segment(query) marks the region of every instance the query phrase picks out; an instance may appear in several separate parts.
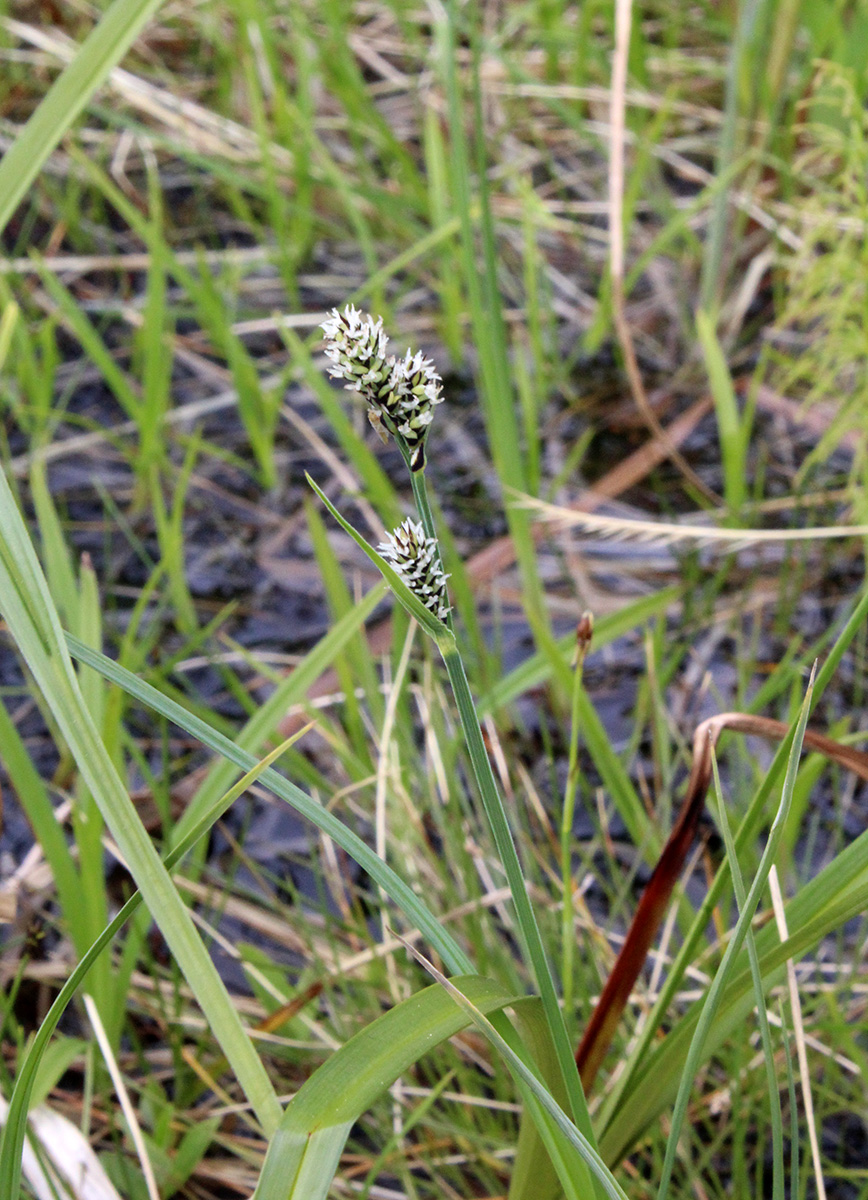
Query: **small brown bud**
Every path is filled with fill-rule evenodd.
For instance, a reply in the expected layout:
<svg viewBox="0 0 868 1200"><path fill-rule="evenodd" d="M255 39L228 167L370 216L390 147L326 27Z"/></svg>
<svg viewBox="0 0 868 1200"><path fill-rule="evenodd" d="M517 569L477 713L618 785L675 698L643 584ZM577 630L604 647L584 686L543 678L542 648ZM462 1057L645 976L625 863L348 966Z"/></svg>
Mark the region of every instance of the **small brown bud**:
<svg viewBox="0 0 868 1200"><path fill-rule="evenodd" d="M592 641L594 623L593 614L586 610L582 615L577 625L576 634L576 645L573 661L574 668L581 668Z"/></svg>

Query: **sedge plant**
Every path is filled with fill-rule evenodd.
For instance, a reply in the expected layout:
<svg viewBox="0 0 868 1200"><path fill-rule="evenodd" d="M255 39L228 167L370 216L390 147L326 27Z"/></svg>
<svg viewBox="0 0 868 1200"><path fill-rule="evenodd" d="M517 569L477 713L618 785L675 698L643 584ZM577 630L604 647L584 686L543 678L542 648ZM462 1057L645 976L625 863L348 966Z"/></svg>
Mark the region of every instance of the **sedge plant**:
<svg viewBox="0 0 868 1200"><path fill-rule="evenodd" d="M442 656L454 696L479 795L511 893L523 952L537 986L569 1113L588 1145L593 1148L593 1131L553 977L503 802L492 770L453 625L438 537L425 483L426 442L437 404L442 402L442 381L433 363L418 352L407 351L404 357L387 354L388 339L381 322L349 305L342 313L335 309L323 326L331 374L367 403L370 422L384 440L393 437L409 470L418 519L407 518L379 545L379 553L366 543L311 481L311 485L336 518L380 568L399 599L435 641Z"/></svg>

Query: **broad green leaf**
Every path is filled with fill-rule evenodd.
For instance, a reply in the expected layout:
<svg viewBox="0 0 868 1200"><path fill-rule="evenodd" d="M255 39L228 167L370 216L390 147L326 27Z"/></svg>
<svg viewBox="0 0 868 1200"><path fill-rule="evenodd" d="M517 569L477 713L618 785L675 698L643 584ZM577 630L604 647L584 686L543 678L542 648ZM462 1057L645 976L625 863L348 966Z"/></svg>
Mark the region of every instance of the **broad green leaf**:
<svg viewBox="0 0 868 1200"><path fill-rule="evenodd" d="M561 1200L561 1184L550 1153L529 1108L526 1104L521 1119L515 1160L510 1181L509 1200ZM515 1007L520 1020L523 1041L541 1078L562 1110L566 1111L569 1104L556 1052L541 1003L538 998L528 998Z"/></svg>
<svg viewBox="0 0 868 1200"><path fill-rule="evenodd" d="M435 984L409 998L361 1030L319 1067L290 1103L268 1152L253 1200L326 1200L347 1135L355 1122L385 1092L398 1077L429 1050L467 1026L470 1019L443 988ZM474 975L456 977L455 982L482 1012L498 1011L517 1000L492 981Z"/></svg>
<svg viewBox="0 0 868 1200"><path fill-rule="evenodd" d="M515 1078L525 1101L533 1116L541 1137L548 1149L567 1196L567 1200L588 1200L591 1185L612 1200L627 1200L625 1194L606 1166L593 1144L569 1118L524 1059L507 1028L505 1037L486 1016L484 1012L457 986L460 980L449 980L429 964L429 968L444 988L468 1015L504 1059Z"/></svg>

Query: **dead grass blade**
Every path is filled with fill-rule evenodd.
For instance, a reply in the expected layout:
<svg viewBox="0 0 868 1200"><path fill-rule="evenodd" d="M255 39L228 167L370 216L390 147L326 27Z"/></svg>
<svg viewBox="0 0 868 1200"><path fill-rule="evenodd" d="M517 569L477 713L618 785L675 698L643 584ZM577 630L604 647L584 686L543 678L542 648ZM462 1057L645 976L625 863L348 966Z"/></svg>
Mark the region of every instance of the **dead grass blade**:
<svg viewBox="0 0 868 1200"><path fill-rule="evenodd" d="M704 720L696 729L693 742L693 760L685 797L674 827L641 897L626 937L576 1053L576 1060L585 1090L589 1089L610 1045L624 1009L661 924L676 882L680 875L695 838L712 774L712 752L722 732L727 730L781 742L789 733L789 725L773 719L739 712L729 712ZM808 730L804 737L804 745L868 780L868 754L841 743L823 734Z"/></svg>
<svg viewBox="0 0 868 1200"><path fill-rule="evenodd" d="M554 505L530 496L521 496L518 502L524 507L539 513L546 522L561 528L578 528L603 537L621 540L633 540L666 545L684 541L703 543L727 543L733 549L757 544L864 537L868 534L868 525L843 525L778 530L746 529L644 520L577 511L572 507Z"/></svg>

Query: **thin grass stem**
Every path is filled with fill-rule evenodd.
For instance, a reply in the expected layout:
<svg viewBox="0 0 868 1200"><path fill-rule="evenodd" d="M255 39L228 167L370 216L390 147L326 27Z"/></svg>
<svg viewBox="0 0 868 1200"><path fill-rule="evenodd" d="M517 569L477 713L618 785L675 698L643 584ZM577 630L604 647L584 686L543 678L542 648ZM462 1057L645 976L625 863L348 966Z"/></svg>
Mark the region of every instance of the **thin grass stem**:
<svg viewBox="0 0 868 1200"><path fill-rule="evenodd" d="M481 799L509 885L515 907L524 950L533 970L577 1125L593 1145L595 1139L561 1008L558 1002L549 961L546 954L509 824L489 760L460 653L454 643L449 647L442 647L443 658L451 684Z"/></svg>

